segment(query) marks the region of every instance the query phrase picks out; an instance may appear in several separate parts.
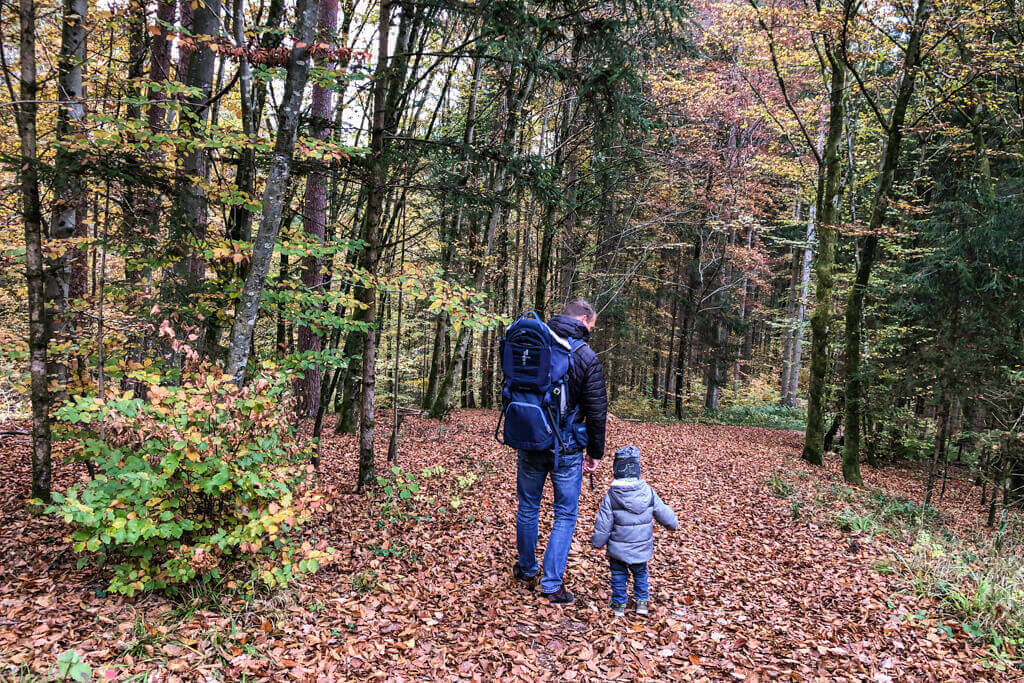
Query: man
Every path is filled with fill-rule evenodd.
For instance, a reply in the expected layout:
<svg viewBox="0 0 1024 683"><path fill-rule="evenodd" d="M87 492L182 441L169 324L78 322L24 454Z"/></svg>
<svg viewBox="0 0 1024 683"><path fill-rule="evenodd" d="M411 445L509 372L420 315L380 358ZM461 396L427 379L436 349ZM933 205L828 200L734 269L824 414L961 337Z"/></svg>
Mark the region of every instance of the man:
<svg viewBox="0 0 1024 683"><path fill-rule="evenodd" d="M518 509L516 519L518 561L513 568L514 578L531 586L539 573L535 552L538 539L538 518L545 479L550 475L554 496L554 521L544 555L540 584L541 590L551 604L570 604L575 598L564 586L562 582L576 522L583 472L594 472L604 452L607 408L606 388L600 361L589 345L584 343L574 352L568 378L568 406L570 415L578 415L585 423L588 442L585 454L576 449L560 455L556 469L553 452L519 451L517 475ZM557 335L586 342L597 320L596 310L585 299L575 299L567 305L562 314L553 316L547 324Z"/></svg>

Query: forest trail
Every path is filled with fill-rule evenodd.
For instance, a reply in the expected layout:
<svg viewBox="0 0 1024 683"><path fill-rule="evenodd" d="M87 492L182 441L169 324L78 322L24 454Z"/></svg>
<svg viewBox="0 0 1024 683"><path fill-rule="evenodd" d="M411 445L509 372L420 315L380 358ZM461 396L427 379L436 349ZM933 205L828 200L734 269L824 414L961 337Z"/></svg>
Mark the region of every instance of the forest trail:
<svg viewBox="0 0 1024 683"><path fill-rule="evenodd" d="M382 513L380 492L373 500L350 492L357 465L354 438L331 436L324 447L322 473L335 510L305 530L312 537L327 538L338 551L336 562L282 594L247 605L225 594L221 608L176 603L156 595L133 600L102 596L103 574L91 569L76 570L60 523L24 513L28 439L15 436L0 440L2 537L0 543L0 676L19 666L43 672L72 647L93 667L119 680L144 671L158 671L157 680L290 680L364 680L375 672L389 680L452 678L545 680L672 679L799 680L967 680L1012 678L979 664L985 654L952 623L953 638L920 600L900 592L894 576L875 571L885 554L881 541L857 540L825 520L843 506L838 466L813 471L798 460L801 434L755 428L609 421L609 448L635 443L644 453L645 477L679 516L678 532L657 531L651 571L652 615L613 621L608 608L608 570L604 553L588 546L596 510L610 477L610 462L602 463L592 492L586 482L566 580L578 601L567 608L552 607L513 582L515 479L512 453L493 440L494 413L465 410L442 424L412 417L404 424L399 464L417 476L421 501L396 498ZM911 471L866 469L868 486L919 499L923 484ZM965 513L970 486L953 484L943 508L959 524L975 524ZM793 495L776 496L768 479L780 467L792 477ZM67 485L71 467L56 467L57 489ZM549 503L541 516L542 543L551 520ZM441 465L444 473L423 477L421 471Z"/></svg>

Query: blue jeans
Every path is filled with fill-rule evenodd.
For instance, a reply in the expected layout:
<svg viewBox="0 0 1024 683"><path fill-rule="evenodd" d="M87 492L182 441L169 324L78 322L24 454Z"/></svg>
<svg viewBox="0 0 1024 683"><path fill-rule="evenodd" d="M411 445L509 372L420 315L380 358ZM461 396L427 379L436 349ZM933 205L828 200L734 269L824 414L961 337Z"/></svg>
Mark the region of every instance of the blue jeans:
<svg viewBox="0 0 1024 683"><path fill-rule="evenodd" d="M516 536L519 566L525 575L534 576L539 572L535 553L538 540L538 519L545 480L550 475L554 496L554 520L543 558L543 574L540 584L543 593L556 593L561 586L577 518L578 503L582 482L582 453L560 455L557 469L550 453L528 454L520 450L518 459L517 480L518 508L516 518Z"/></svg>
<svg viewBox="0 0 1024 683"><path fill-rule="evenodd" d="M630 573L633 577L633 596L635 601L649 601L649 589L647 563L627 564L609 556L609 561L611 572L611 588L612 592L611 603L625 605L628 597L627 590Z"/></svg>

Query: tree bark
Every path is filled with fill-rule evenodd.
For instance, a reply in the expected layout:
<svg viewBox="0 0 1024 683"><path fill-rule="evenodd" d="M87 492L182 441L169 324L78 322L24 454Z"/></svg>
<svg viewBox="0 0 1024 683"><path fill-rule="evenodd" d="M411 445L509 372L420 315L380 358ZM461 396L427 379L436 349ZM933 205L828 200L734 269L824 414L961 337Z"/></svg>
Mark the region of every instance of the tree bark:
<svg viewBox="0 0 1024 683"><path fill-rule="evenodd" d="M684 389L697 313L701 282L700 263L702 256L702 247L701 240L697 239L694 243L692 260L688 267L687 296L683 310L683 320L680 332L679 347L676 360L675 379L675 414L677 419L683 419L683 405Z"/></svg>
<svg viewBox="0 0 1024 683"><path fill-rule="evenodd" d="M808 289L813 253L813 245L816 234L816 217L817 207L813 204L810 208L806 237L806 242L802 255L800 273L800 285L798 294L797 305L796 323L793 334L790 366L791 370L787 392L795 406L799 388L799 374L802 358L803 336L803 327L806 316Z"/></svg>
<svg viewBox="0 0 1024 683"><path fill-rule="evenodd" d="M183 178L179 183L176 207L178 211L177 244L181 249L180 259L174 269L179 288L174 292L185 300L198 291L205 275L205 260L201 253L201 242L206 236L209 202L204 185L209 176L208 154L203 141L207 133L216 56L205 38L199 42L196 50L181 60L186 67L185 84L199 92L186 97L181 113L179 131L182 136L196 139L197 144L186 149L182 161ZM195 36L217 36L220 30L220 0L205 0L192 6L189 30ZM183 0L183 7L190 4L187 0Z"/></svg>
<svg viewBox="0 0 1024 683"><path fill-rule="evenodd" d="M83 63L85 59L88 3L84 0L63 0L61 44L58 56L57 93L59 103L56 120L57 149L54 161L53 210L49 238L56 240L86 236L87 197L81 171L81 155L75 148L84 128L86 113L83 84ZM73 321L69 317L69 303L85 294L87 275L87 255L81 248L71 247L47 264L45 290L50 306L50 336L61 342L71 342ZM67 364L49 356L51 377L56 379L62 393L67 389Z"/></svg>
<svg viewBox="0 0 1024 683"><path fill-rule="evenodd" d="M45 292L44 259L42 247L43 230L39 186L37 147L37 78L35 48L35 5L33 0L19 0L19 12L20 102L15 109L20 142L21 161L19 169L26 253L26 273L28 302L30 395L32 422L32 473L31 496L46 503L51 501L51 440L49 415L50 399L47 354L49 331Z"/></svg>
<svg viewBox="0 0 1024 683"><path fill-rule="evenodd" d="M789 390L792 377L792 358L795 335L795 323L798 292L796 256L795 252L790 260L788 295L786 314L786 328L783 340L782 357L782 369L780 385L780 406L791 406L795 404Z"/></svg>
<svg viewBox="0 0 1024 683"><path fill-rule="evenodd" d="M295 44L289 57L282 103L278 116L277 136L262 200L263 211L254 247L251 263L236 309L230 337L227 371L240 385L244 379L259 310L259 306L281 222L283 200L290 179L292 159L303 93L310 68L309 46L312 41L318 9L318 0L299 0L296 9Z"/></svg>
<svg viewBox="0 0 1024 683"><path fill-rule="evenodd" d="M391 115L388 109L391 79L387 75L392 3L388 0L382 0L378 29L378 58L374 78L372 128L365 185L368 198L361 237L365 245L362 254L362 265L369 274L375 273L379 255L380 226L386 189L385 135ZM363 318L369 328L363 337L359 438L359 466L357 489L373 483L375 476L374 442L375 438L375 382L377 345L378 339L373 328L377 322L377 289L375 283L370 282L356 288L356 296L363 309Z"/></svg>
<svg viewBox="0 0 1024 683"><path fill-rule="evenodd" d="M812 342L808 396L807 424L802 458L812 464L823 465L824 410L828 361L828 339L834 278L833 270L837 237L835 227L840 209L842 161L839 146L843 131L847 74L845 63L836 51L836 46L826 45L825 51L830 70L830 103L826 136L819 173L817 199L819 224L818 245L813 261L815 276L815 308L811 316ZM852 0L844 0L844 14L846 21L851 21L855 12ZM845 31L841 39L846 42Z"/></svg>
<svg viewBox="0 0 1024 683"><path fill-rule="evenodd" d="M323 243L326 231L328 164L324 161L315 161L307 177L303 201L303 226L306 237L315 246ZM297 381L296 392L299 413L307 417L314 417L318 411L322 376L322 370L319 363L311 363ZM311 136L321 141L327 141L331 135L332 91L317 83L313 86L310 119ZM301 278L306 291L321 295L323 282L323 259L317 254L311 253L303 256ZM337 28L338 0L321 0L318 19L318 41L333 45L333 36ZM322 351L322 338L319 332L306 323L301 323L298 332L298 350L299 354L316 353ZM330 63L325 61L324 66L330 69Z"/></svg>
<svg viewBox="0 0 1024 683"><path fill-rule="evenodd" d="M886 142L868 224L854 283L850 289L847 300L844 354L846 375L845 392L846 409L844 438L843 471L845 481L857 484L862 482L860 467L861 418L864 383L861 375L863 310L866 290L875 258L880 232L888 212L888 202L900 154L905 118L914 89L917 72L922 60L921 42L925 26L933 10L931 0L920 0L910 32L904 59L902 76L888 126Z"/></svg>

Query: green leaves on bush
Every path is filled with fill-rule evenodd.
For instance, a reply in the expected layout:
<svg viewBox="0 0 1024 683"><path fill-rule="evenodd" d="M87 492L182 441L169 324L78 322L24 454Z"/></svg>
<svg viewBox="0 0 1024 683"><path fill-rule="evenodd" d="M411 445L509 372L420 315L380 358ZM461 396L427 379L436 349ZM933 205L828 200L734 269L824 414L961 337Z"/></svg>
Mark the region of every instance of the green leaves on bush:
<svg viewBox="0 0 1024 683"><path fill-rule="evenodd" d="M173 590L195 579L218 579L240 570L244 589L257 585L284 586L298 574L315 571L333 552L322 543L299 542L296 532L322 500L310 490L311 456L291 426L284 381L271 373L254 377L249 386L239 389L228 377L206 368L173 387L151 386L145 399L111 393L105 398L81 396L58 410L57 419L66 425L78 451L77 457L93 462L96 478L54 495L54 504L47 509L73 526L73 551L92 554L93 560L113 567L110 591L130 595L145 590Z"/></svg>

